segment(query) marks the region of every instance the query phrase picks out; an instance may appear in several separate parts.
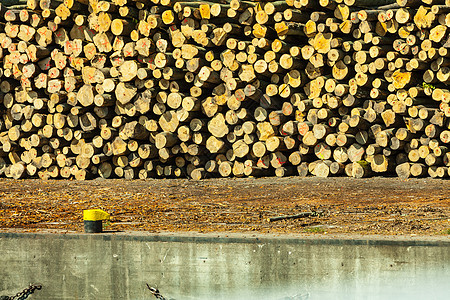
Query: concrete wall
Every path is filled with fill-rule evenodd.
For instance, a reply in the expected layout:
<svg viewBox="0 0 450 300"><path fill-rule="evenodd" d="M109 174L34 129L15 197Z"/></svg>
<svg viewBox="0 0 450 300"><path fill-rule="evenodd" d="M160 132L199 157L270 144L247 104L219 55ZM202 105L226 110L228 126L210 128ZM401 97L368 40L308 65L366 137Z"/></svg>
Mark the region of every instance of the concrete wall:
<svg viewBox="0 0 450 300"><path fill-rule="evenodd" d="M35 293L30 299L155 299L145 287L145 282L158 288L166 298L184 299L418 299L446 299L450 293L450 241L417 241L305 239L283 238L240 238L114 235L110 234L92 235L83 234L78 235L24 234L0 233L0 295L12 295L30 283L42 283L43 289Z"/></svg>

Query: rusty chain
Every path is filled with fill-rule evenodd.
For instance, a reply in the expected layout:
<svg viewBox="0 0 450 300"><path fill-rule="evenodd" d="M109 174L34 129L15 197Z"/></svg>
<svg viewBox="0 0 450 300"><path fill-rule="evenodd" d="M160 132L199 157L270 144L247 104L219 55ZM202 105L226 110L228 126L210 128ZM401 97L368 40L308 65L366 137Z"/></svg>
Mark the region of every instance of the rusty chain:
<svg viewBox="0 0 450 300"><path fill-rule="evenodd" d="M149 284L146 284L148 289L149 289L152 294L157 298L155 299L162 300L166 300L166 298L160 294L159 290L156 288L152 288L154 287L149 286Z"/></svg>
<svg viewBox="0 0 450 300"><path fill-rule="evenodd" d="M17 293L16 295L9 297L5 298L8 300L24 300L26 299L37 290L41 290L42 286L41 285L37 285L31 284L26 288L22 291Z"/></svg>

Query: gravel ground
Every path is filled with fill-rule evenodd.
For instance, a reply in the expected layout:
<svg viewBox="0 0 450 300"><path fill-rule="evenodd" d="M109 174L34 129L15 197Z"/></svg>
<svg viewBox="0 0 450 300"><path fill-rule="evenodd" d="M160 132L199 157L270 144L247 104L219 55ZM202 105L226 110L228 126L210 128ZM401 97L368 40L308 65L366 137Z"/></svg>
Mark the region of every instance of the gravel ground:
<svg viewBox="0 0 450 300"><path fill-rule="evenodd" d="M338 178L310 178L289 177L281 178L210 179L201 181L180 179L137 180L133 181L117 180L68 181L64 180L16 180L0 179L0 231L28 231L83 232L82 209L99 208L111 213L111 222L105 223L105 230L111 232L129 231L166 232L288 234L312 234L379 235L412 235L450 238L450 181L431 179L372 178L368 179ZM268 219L293 215L295 218L272 221Z"/></svg>

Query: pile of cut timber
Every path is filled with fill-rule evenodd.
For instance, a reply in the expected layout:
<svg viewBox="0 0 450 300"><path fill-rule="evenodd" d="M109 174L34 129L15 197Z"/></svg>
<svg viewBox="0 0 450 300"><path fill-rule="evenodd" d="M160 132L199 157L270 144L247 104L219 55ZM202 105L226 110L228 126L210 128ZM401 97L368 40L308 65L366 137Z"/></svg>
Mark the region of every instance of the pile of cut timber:
<svg viewBox="0 0 450 300"><path fill-rule="evenodd" d="M26 177L87 179L95 177L118 178L190 177L196 179L218 177L314 175L323 177L342 175L361 177L381 175L448 177L450 164L450 89L450 0L375 0L291 0L269 1L212 0L207 2L191 0L18 0L19 4L10 7L0 4L0 90L1 94L0 143L0 174L17 179Z"/></svg>

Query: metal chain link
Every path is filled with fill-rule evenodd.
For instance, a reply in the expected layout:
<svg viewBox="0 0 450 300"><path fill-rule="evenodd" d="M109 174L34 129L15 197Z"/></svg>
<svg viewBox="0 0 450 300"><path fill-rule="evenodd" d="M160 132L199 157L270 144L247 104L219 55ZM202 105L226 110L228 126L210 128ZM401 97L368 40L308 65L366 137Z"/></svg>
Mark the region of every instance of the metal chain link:
<svg viewBox="0 0 450 300"><path fill-rule="evenodd" d="M9 300L24 300L26 299L37 290L41 290L42 286L40 285L29 284L31 285L23 290L24 291L19 292L15 295L7 298Z"/></svg>
<svg viewBox="0 0 450 300"><path fill-rule="evenodd" d="M148 289L149 289L152 294L157 298L155 299L162 300L166 300L166 298L160 294L159 290L156 288L152 288L154 287L149 286L149 284L146 284Z"/></svg>

